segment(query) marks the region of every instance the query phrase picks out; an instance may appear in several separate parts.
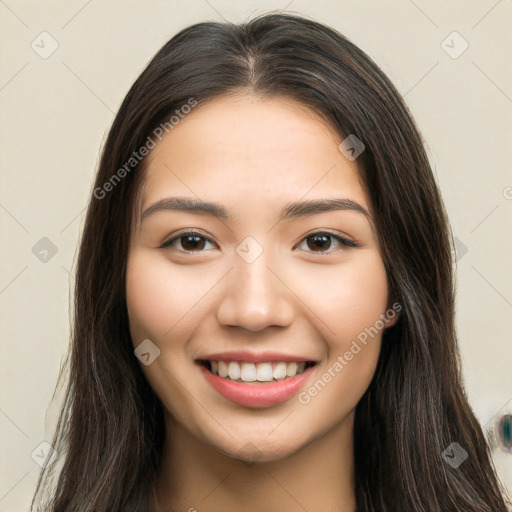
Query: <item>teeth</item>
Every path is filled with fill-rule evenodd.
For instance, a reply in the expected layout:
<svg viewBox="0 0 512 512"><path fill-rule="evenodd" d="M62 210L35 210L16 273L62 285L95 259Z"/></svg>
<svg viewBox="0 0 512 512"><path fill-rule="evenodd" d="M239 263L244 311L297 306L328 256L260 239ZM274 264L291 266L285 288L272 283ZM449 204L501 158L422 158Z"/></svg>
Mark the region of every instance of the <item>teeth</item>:
<svg viewBox="0 0 512 512"><path fill-rule="evenodd" d="M252 363L242 363L241 370L241 379L245 382L253 382L257 380L257 376L256 369L255 365ZM236 363L230 363L233 364L238 364Z"/></svg>
<svg viewBox="0 0 512 512"><path fill-rule="evenodd" d="M287 366L285 362L279 362L275 367L273 371L273 375L274 379L279 380L283 379L286 377L287 371Z"/></svg>
<svg viewBox="0 0 512 512"><path fill-rule="evenodd" d="M228 369L227 364L223 361L218 361L218 372L219 376L224 377L224 378L228 376Z"/></svg>
<svg viewBox="0 0 512 512"><path fill-rule="evenodd" d="M228 368L228 374L230 379L233 380L238 380L241 376L241 372L239 364L235 362L230 362Z"/></svg>
<svg viewBox="0 0 512 512"><path fill-rule="evenodd" d="M273 380L281 380L289 377L293 377L305 371L306 366L306 362L278 362L274 363L268 362L257 363L257 364L247 362L225 361L210 361L211 365L210 368L213 374L217 374L221 377L236 381L251 382L269 382Z"/></svg>
<svg viewBox="0 0 512 512"><path fill-rule="evenodd" d="M296 375L297 373L298 366L296 362L291 362L287 364L286 373L286 374L288 377L292 377Z"/></svg>
<svg viewBox="0 0 512 512"><path fill-rule="evenodd" d="M258 363L256 366L256 377L259 382L268 382L273 380L273 372L271 363Z"/></svg>

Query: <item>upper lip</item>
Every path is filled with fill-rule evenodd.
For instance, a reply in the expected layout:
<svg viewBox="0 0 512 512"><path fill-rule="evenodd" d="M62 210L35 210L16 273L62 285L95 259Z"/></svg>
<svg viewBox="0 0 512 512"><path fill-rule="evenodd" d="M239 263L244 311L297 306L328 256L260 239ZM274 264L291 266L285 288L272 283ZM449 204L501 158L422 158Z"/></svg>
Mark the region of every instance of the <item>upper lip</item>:
<svg viewBox="0 0 512 512"><path fill-rule="evenodd" d="M246 351L231 351L227 352L221 352L207 355L197 358L198 361L232 361L257 363L262 362L317 362L312 358L305 357L277 352L272 352L268 351L257 353Z"/></svg>

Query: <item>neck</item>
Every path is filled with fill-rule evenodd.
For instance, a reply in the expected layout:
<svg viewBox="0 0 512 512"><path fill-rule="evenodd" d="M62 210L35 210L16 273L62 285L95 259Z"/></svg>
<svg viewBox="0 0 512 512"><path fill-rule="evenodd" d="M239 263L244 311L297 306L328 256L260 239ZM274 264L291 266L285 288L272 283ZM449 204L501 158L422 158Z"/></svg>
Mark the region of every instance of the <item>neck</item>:
<svg viewBox="0 0 512 512"><path fill-rule="evenodd" d="M353 413L342 424L306 445L294 454L283 459L263 462L247 463L229 457L193 436L170 417L166 417L166 438L161 469L156 485L155 512L191 511L232 512L243 510L247 512L276 512L284 510L288 512L352 512L356 510L354 489L353 430Z"/></svg>

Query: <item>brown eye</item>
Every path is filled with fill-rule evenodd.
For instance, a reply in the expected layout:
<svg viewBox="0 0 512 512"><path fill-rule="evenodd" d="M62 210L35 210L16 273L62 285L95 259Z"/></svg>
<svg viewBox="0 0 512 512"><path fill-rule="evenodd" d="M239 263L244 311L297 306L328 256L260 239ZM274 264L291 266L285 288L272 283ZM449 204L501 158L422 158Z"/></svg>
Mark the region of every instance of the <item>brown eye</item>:
<svg viewBox="0 0 512 512"><path fill-rule="evenodd" d="M165 242L158 248L162 249L171 247L179 252L187 252L191 253L196 252L205 252L205 247L207 243L214 244L207 237L195 232L184 232L186 233L181 233Z"/></svg>
<svg viewBox="0 0 512 512"><path fill-rule="evenodd" d="M306 240L308 240L307 244L310 249L316 252L317 249L320 249L320 252L326 251L330 248L331 244L331 239L330 235L326 234L316 234L308 237Z"/></svg>
<svg viewBox="0 0 512 512"><path fill-rule="evenodd" d="M203 250L205 243L204 237L196 235L182 235L179 239L183 248L188 251Z"/></svg>
<svg viewBox="0 0 512 512"><path fill-rule="evenodd" d="M344 247L348 248L355 247L359 247L359 244L341 236L333 233L325 232L316 232L305 237L297 247L301 246L305 241L307 246L306 252L310 252L325 255L336 252ZM333 244L340 246L338 250L330 250Z"/></svg>

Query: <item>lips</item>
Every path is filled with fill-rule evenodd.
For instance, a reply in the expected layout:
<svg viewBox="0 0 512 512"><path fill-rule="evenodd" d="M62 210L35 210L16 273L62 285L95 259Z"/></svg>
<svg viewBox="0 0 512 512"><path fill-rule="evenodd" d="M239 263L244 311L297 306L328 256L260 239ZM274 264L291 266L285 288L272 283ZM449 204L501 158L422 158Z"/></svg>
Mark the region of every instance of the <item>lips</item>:
<svg viewBox="0 0 512 512"><path fill-rule="evenodd" d="M197 360L207 382L219 393L230 401L242 406L254 408L270 407L286 401L293 397L301 388L316 366L316 361L290 355L265 353L255 354L237 352L239 353L230 353L216 354Z"/></svg>

